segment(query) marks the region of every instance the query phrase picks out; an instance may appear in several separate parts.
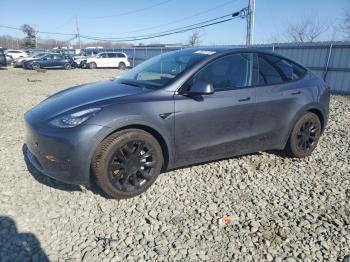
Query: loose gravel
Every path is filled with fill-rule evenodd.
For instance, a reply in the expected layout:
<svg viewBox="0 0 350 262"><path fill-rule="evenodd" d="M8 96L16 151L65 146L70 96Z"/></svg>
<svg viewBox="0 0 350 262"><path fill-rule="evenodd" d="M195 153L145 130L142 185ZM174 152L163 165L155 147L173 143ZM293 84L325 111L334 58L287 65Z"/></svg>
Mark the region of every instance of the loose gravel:
<svg viewBox="0 0 350 262"><path fill-rule="evenodd" d="M69 86L112 78L121 73L117 70L50 70L45 73L9 68L0 72L0 241L0 261L127 261L162 260L251 261L350 261L350 98L333 96L331 102L331 112L329 124L313 156L301 160L281 157L273 152L264 152L176 170L161 175L156 182L146 193L132 199L118 201L106 198L98 189L63 184L40 174L25 163L22 152L24 140L23 113L51 94ZM224 226L217 224L224 215L229 215L232 221Z"/></svg>

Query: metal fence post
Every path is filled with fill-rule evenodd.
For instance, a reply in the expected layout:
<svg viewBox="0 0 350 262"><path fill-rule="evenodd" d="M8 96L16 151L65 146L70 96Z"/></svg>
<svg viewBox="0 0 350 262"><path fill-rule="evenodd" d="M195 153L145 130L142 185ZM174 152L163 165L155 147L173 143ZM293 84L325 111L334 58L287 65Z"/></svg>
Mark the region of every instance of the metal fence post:
<svg viewBox="0 0 350 262"><path fill-rule="evenodd" d="M272 50L274 53L275 49L275 44L273 42L272 46Z"/></svg>
<svg viewBox="0 0 350 262"><path fill-rule="evenodd" d="M332 50L333 44L330 44L329 48L326 62L324 70L323 79L325 82L326 80L326 79L328 71L329 64L332 52Z"/></svg>

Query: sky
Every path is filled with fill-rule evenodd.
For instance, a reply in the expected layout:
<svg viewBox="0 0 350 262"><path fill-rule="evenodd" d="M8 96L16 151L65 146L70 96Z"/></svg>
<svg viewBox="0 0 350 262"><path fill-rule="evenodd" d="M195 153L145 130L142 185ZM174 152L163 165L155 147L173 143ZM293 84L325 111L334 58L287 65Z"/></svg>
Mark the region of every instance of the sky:
<svg viewBox="0 0 350 262"><path fill-rule="evenodd" d="M161 32L211 19L237 11L247 6L249 0L142 0L130 0L126 1L108 0L62 0L58 1L42 0L0 0L1 10L9 10L2 13L0 17L0 25L19 27L25 23L33 26L40 31L66 33L76 33L76 16L79 25L80 33L84 35L104 37L130 37ZM341 40L343 36L337 26L342 22L346 11L350 11L350 0L256 0L254 36L254 43L270 43L278 40L283 42L287 26L308 19L324 24L329 25L329 29L319 40ZM217 45L244 44L246 33L246 19L237 18L228 22L205 28L200 31L202 45ZM146 44L157 43L186 43L191 33L187 33L173 35L149 40L137 41L133 44L141 42ZM23 33L15 30L0 28L0 35L9 35L23 37ZM71 36L60 36L53 36L60 40L68 40ZM40 38L54 38L50 34L40 34Z"/></svg>

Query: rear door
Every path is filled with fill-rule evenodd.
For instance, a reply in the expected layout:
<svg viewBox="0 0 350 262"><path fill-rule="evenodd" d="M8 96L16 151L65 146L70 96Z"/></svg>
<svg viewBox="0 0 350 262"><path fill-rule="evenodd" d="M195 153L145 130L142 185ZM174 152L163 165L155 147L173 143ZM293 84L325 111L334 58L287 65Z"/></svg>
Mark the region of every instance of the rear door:
<svg viewBox="0 0 350 262"><path fill-rule="evenodd" d="M180 95L175 95L175 132L176 160L177 164L191 163L221 158L251 152L252 146L249 139L251 135L252 118L255 111L255 98L250 87L254 85L255 78L256 73L254 60L255 55L251 53L243 53L239 54L233 54L217 59L199 71L193 78L192 83L196 81L203 81L214 84L215 93L211 95L196 96Z"/></svg>
<svg viewBox="0 0 350 262"><path fill-rule="evenodd" d="M284 139L289 131L292 122L300 106L302 98L305 94L304 89L296 80L303 75L296 76L293 63L277 56L262 54L258 54L259 68L259 84L254 90L256 101L256 110L253 119L252 139L259 150L275 149L279 149L283 144Z"/></svg>

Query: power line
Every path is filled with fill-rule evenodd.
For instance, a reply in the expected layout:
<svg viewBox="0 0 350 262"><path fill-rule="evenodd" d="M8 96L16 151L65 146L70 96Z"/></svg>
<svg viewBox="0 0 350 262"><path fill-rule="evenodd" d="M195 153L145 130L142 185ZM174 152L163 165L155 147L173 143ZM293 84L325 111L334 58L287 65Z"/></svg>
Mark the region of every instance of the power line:
<svg viewBox="0 0 350 262"><path fill-rule="evenodd" d="M164 24L149 27L141 28L136 30L120 32L112 33L92 33L90 34L103 35L114 35L127 34L144 31L148 30L153 29L164 27L170 25L175 24L179 22L183 22L185 20L191 19L191 18L199 16L213 11L222 7L224 7L234 2L239 1L237 0L231 0L218 5L213 7L209 9L204 10L196 13L190 16L188 16L178 19L172 21Z"/></svg>
<svg viewBox="0 0 350 262"><path fill-rule="evenodd" d="M53 32L39 31L35 30L36 33L47 34L56 35L60 35L73 36L77 34L71 33L63 33ZM8 26L2 25L0 25L0 28L4 28L16 30L21 31L23 30L20 28Z"/></svg>
<svg viewBox="0 0 350 262"><path fill-rule="evenodd" d="M44 34L61 35L78 37L91 40L99 41L122 42L126 42L142 40L150 39L176 34L187 32L193 30L215 25L230 21L231 20L238 17L245 18L248 12L248 8L244 8L240 10L230 14L228 14L218 17L200 22L193 24L164 31L156 33L144 35L133 36L122 38L121 37L117 38L106 38L94 36L84 35L80 35L77 24L77 33L63 33L55 32L39 31L35 31L36 35L39 33ZM22 31L22 29L20 28L2 25L0 25L1 28L5 28Z"/></svg>
<svg viewBox="0 0 350 262"><path fill-rule="evenodd" d="M177 31L185 29L191 27L198 26L225 18L233 16L232 15L232 13L230 13L222 16L207 20L193 24L192 24L185 26L176 28L169 30L159 32L155 33L142 35L125 37L110 37L106 38L100 37L96 37L94 38L109 39L113 40L126 39L132 39L139 38L148 37L156 35L160 35L173 32L173 31ZM91 36L83 35L89 37Z"/></svg>
<svg viewBox="0 0 350 262"><path fill-rule="evenodd" d="M224 19L223 20L205 24L203 25L195 26L188 28L182 29L175 31L172 32L155 35L151 35L147 37L143 37L131 39L118 39L118 40L111 38L102 38L86 36L81 36L82 38L92 40L98 41L117 42L126 42L144 40L156 38L170 35L182 33L197 29L198 29L215 25L227 22L232 20L238 17L242 17L245 16L240 14L245 13L247 8L243 8L243 9L239 11L232 14L230 18Z"/></svg>
<svg viewBox="0 0 350 262"><path fill-rule="evenodd" d="M118 17L128 15L135 13L141 12L158 6L162 5L171 1L174 1L172 0L167 0L165 1L159 2L155 4L139 9L133 10L135 11L130 11L122 13L110 15L105 16L89 17L91 18L87 17L86 19L102 19L114 17Z"/></svg>

